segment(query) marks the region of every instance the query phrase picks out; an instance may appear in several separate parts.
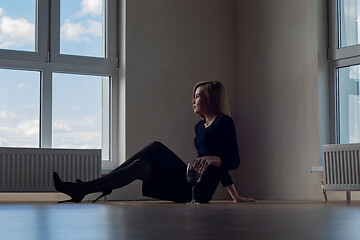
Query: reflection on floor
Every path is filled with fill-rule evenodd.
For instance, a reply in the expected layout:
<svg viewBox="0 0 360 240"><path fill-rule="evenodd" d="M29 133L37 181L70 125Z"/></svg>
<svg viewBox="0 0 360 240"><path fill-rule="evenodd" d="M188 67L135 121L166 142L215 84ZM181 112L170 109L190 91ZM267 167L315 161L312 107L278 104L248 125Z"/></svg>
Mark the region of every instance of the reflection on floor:
<svg viewBox="0 0 360 240"><path fill-rule="evenodd" d="M261 201L254 203L233 204L227 201L213 202L209 204L191 205L152 201L140 202L103 202L95 204L88 202L80 204L32 203L0 203L0 233L1 239L41 240L64 239L97 239L154 239L158 240L165 239L274 239L299 239L303 240L316 239L334 239L338 240L351 239L360 239L360 202L354 202L348 204L341 202L332 203L312 202L277 202Z"/></svg>

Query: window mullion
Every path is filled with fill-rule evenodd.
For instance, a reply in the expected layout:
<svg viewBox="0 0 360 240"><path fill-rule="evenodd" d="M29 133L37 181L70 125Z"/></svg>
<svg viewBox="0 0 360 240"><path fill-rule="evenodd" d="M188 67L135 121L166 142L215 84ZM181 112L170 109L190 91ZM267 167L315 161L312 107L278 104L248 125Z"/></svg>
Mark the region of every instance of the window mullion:
<svg viewBox="0 0 360 240"><path fill-rule="evenodd" d="M50 46L49 51L50 61L54 61L59 54L60 52L60 0L51 0L50 9L50 21L49 40Z"/></svg>
<svg viewBox="0 0 360 240"><path fill-rule="evenodd" d="M41 73L40 92L40 127L39 146L42 148L52 148L52 74L50 66L48 65L49 61L49 57L51 42L50 44L52 32L51 31L52 27L53 26L49 25L54 23L50 9L53 4L54 0L37 0L38 8L38 15L37 22L38 26L37 41L37 50L41 53L44 66Z"/></svg>
<svg viewBox="0 0 360 240"><path fill-rule="evenodd" d="M37 27L36 38L36 49L43 63L44 61L45 63L48 49L49 49L49 39L50 35L49 30L49 16L50 18L49 11L49 0L37 0L37 14L36 23Z"/></svg>
<svg viewBox="0 0 360 240"><path fill-rule="evenodd" d="M51 148L52 146L52 72L47 68L42 72L41 81L41 88L40 111L40 147L45 148Z"/></svg>

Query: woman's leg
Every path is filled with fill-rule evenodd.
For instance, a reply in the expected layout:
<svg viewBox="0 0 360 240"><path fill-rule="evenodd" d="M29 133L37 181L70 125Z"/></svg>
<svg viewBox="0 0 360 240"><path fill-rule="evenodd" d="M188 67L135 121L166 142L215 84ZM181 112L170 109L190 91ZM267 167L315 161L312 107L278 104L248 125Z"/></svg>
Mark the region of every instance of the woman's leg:
<svg viewBox="0 0 360 240"><path fill-rule="evenodd" d="M150 177L151 171L151 167L147 160L154 158L159 154L161 154L168 149L162 144L158 142L154 142L134 155L125 162L105 176L86 182L79 182L75 183L67 182L62 182L56 173L54 173L54 184L57 191L62 192L72 197L72 200L79 203L87 194L95 192L103 192L104 195L110 194L113 189L120 188L128 184L137 179L144 181L147 181Z"/></svg>
<svg viewBox="0 0 360 240"><path fill-rule="evenodd" d="M135 154L116 168L107 174L108 175L113 174L111 173L117 172L121 169L126 167L133 163L135 161L140 159L145 161L150 158L157 155L161 154L167 147L161 143L156 141L154 141ZM77 179L77 182L84 182L78 179Z"/></svg>
<svg viewBox="0 0 360 240"><path fill-rule="evenodd" d="M84 187L89 185L91 189L96 188L91 185L98 185L97 189L105 188L108 189L113 189L120 188L128 184L137 179L144 181L149 180L151 172L151 165L146 161L149 161L156 158L161 157L163 153L170 150L164 145L159 142L153 142L135 154L122 164L118 167L106 175L97 179L88 182L84 182ZM96 191L91 190L95 193Z"/></svg>
<svg viewBox="0 0 360 240"><path fill-rule="evenodd" d="M86 182L82 183L81 186L87 194L90 193L97 192L110 191L114 189L120 188L127 185L135 180L139 179L140 180L145 181L149 180L151 172L151 166L146 162L142 160L138 159L125 166L115 170L108 174L102 177Z"/></svg>
<svg viewBox="0 0 360 240"><path fill-rule="evenodd" d="M127 160L115 169L110 172L109 174L116 171L129 165L136 160L140 159L145 160L146 160L155 155L155 156L162 153L167 147L161 143L156 141L154 141L132 156Z"/></svg>

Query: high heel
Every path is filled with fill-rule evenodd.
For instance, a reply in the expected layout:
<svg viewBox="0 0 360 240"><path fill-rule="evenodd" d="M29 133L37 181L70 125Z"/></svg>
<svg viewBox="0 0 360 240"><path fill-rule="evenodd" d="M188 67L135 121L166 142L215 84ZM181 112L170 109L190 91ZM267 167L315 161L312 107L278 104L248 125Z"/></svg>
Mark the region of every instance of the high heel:
<svg viewBox="0 0 360 240"><path fill-rule="evenodd" d="M105 203L106 201L106 196L112 193L112 190L104 190L100 196L93 201L93 203L94 203L100 199L100 198L105 197ZM77 178L75 178L75 183L84 183L83 181Z"/></svg>
<svg viewBox="0 0 360 240"><path fill-rule="evenodd" d="M92 202L94 203L100 199L100 198L105 197L107 196L105 195L108 195L112 193L112 190L106 190L102 191L102 194ZM105 200L106 202L106 197Z"/></svg>
<svg viewBox="0 0 360 240"><path fill-rule="evenodd" d="M100 199L100 198L105 197L105 203L106 201L106 196L112 193L112 190L104 190L102 194L92 202L94 203ZM73 182L78 183L84 183L81 179L75 178L75 181ZM62 202L65 202L70 201L68 200L64 201Z"/></svg>
<svg viewBox="0 0 360 240"><path fill-rule="evenodd" d="M86 194L85 193L81 191L80 184L82 183L78 183L64 182L62 181L56 172L53 172L53 178L55 189L59 192L61 192L71 197L71 199L70 200L60 201L57 203L73 202L78 203L82 201Z"/></svg>

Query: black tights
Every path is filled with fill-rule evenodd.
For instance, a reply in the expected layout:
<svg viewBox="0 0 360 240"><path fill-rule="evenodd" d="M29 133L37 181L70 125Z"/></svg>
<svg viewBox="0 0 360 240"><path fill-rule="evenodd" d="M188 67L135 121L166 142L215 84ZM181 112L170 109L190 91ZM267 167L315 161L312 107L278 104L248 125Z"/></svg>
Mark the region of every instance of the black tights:
<svg viewBox="0 0 360 240"><path fill-rule="evenodd" d="M158 142L154 142L149 145L141 150L108 174L102 177L86 182L82 183L82 190L86 192L86 194L96 192L107 191L115 189L120 188L127 185L137 179L144 181L149 180L151 173L151 165L146 161L157 156L155 155L166 147Z"/></svg>

